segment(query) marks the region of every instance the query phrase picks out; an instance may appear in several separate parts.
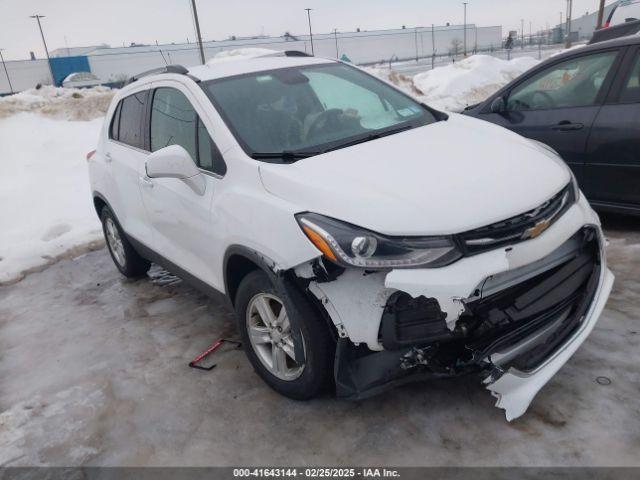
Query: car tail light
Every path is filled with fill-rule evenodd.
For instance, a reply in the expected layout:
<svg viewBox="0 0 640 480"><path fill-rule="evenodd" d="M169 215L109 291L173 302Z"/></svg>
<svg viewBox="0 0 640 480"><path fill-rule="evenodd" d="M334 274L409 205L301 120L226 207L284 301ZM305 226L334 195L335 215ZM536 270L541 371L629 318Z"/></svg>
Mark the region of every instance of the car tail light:
<svg viewBox="0 0 640 480"><path fill-rule="evenodd" d="M96 152L96 150L92 150L86 154L86 160L89 161L90 161L92 157L93 157Z"/></svg>
<svg viewBox="0 0 640 480"><path fill-rule="evenodd" d="M610 22L606 22L603 28L609 28L610 26Z"/></svg>

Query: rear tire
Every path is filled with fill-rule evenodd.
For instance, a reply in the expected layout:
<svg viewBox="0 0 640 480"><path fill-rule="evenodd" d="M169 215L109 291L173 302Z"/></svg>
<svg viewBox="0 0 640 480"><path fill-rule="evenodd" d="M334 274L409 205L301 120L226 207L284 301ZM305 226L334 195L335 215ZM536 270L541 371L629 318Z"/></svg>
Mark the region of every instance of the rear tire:
<svg viewBox="0 0 640 480"><path fill-rule="evenodd" d="M239 285L235 299L235 307L240 333L246 354L258 375L273 389L284 396L298 400L305 400L317 397L330 382L333 372L333 360L335 349L328 327L319 313L302 294L296 291L285 292L275 286L266 273L261 270L255 270L246 275ZM302 348L296 348L295 338L302 340ZM302 360L297 358L296 352L303 352Z"/></svg>
<svg viewBox="0 0 640 480"><path fill-rule="evenodd" d="M128 240L113 213L106 205L101 212L101 220L106 243L112 259L117 268L125 277L132 278L143 276L149 270L151 263L146 259L139 255Z"/></svg>

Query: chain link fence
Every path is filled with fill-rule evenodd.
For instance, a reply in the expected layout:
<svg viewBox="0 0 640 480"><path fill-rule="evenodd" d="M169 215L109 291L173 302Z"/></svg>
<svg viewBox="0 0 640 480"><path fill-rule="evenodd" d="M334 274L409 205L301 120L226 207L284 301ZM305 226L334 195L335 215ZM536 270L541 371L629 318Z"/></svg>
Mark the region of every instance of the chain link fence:
<svg viewBox="0 0 640 480"><path fill-rule="evenodd" d="M478 27L470 23L466 27L461 25L350 32L336 32L313 35L313 43L308 35L295 35L286 34L280 37L268 37L205 42L203 46L206 60L211 59L224 50L243 48L261 48L281 51L298 50L321 57L338 58L360 65L385 64L396 64L413 60L418 67L424 69L454 61L465 54L486 53L504 58L524 52L531 56L532 49L537 49L541 58L543 50L551 48L532 37L524 50L515 45L512 50L506 49L502 26ZM90 71L105 84L117 86L131 76L144 71L170 64L192 66L201 63L197 43L185 44L141 45L113 48L99 48L86 55ZM6 66L14 91L19 91L34 87L38 84L51 84L51 77L46 60L6 61ZM9 85L5 75L0 75L0 94L9 93Z"/></svg>

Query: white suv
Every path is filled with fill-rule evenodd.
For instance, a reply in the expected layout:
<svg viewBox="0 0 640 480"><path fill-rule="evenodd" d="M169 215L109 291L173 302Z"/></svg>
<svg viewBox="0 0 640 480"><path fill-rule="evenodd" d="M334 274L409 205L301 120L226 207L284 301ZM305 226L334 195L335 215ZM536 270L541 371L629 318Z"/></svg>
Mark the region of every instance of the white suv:
<svg viewBox="0 0 640 480"><path fill-rule="evenodd" d="M483 121L433 110L362 70L341 62L287 53L187 68L173 66L135 78L114 97L95 153L89 160L93 198L115 266L126 276L144 275L153 260L205 291L224 293L237 312L238 326L248 358L264 381L283 395L298 399L312 398L329 386L341 397L362 398L407 381L473 374L480 376L511 419L523 414L537 392L564 364L592 330L609 295L614 276L606 269L602 234L598 218L579 191L568 168L550 148Z"/></svg>

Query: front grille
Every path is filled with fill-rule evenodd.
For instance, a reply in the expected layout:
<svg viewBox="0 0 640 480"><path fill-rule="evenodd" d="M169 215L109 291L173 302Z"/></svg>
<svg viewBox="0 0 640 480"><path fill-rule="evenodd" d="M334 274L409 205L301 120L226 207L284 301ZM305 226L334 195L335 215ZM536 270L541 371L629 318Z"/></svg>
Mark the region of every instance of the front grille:
<svg viewBox="0 0 640 480"><path fill-rule="evenodd" d="M463 233L458 236L465 255L473 255L497 248L505 245L518 243L538 235L556 221L575 201L575 196L571 182L567 187L535 209L499 222L467 232Z"/></svg>
<svg viewBox="0 0 640 480"><path fill-rule="evenodd" d="M579 327L595 295L600 273L600 247L595 230L586 227L572 238L581 238L582 244L571 259L535 277L467 305L468 317L461 319L473 339L465 345L474 352L475 359L484 359L497 352L507 351L519 343L547 328L549 333L544 340L534 342L509 361L509 365L523 371L532 370L552 354Z"/></svg>

